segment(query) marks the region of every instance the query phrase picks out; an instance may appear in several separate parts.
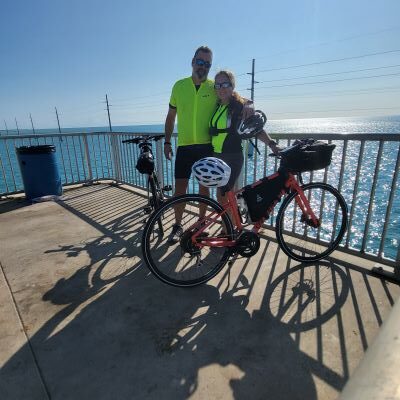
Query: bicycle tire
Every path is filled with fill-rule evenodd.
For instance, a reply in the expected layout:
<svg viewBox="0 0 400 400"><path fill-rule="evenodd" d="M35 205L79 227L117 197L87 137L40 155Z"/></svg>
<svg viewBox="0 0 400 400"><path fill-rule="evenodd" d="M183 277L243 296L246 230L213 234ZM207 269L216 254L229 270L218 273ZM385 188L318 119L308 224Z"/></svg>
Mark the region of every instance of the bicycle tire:
<svg viewBox="0 0 400 400"><path fill-rule="evenodd" d="M189 252L186 248L192 235L188 228L193 229L193 225L198 221L198 211L201 204L207 207L206 218L211 212L217 214L224 210L215 200L205 196L194 194L185 194L171 199L167 201L151 215L144 229L142 239L142 250L145 263L153 274L162 281L173 286L184 287L193 287L206 282L214 277L224 266L227 262L231 253L231 248L206 246L202 247L192 246ZM172 226L175 222L175 207L180 205L184 207L182 222L183 233L179 242L172 244L167 241ZM224 214L219 217L217 222L207 226L207 233L209 237L214 237L218 235L224 222L227 236L232 238L234 233L232 223L228 215ZM160 220L163 224L163 232L157 231L156 224Z"/></svg>
<svg viewBox="0 0 400 400"><path fill-rule="evenodd" d="M338 190L330 185L323 183L309 183L301 187L309 201L314 213L320 222L320 226L316 228L311 226L311 224L303 220L301 210L295 200L297 192L290 193L284 200L278 212L276 223L276 235L279 245L285 254L296 261L303 262L313 262L324 258L334 251L338 246L346 231L348 219L346 202Z"/></svg>

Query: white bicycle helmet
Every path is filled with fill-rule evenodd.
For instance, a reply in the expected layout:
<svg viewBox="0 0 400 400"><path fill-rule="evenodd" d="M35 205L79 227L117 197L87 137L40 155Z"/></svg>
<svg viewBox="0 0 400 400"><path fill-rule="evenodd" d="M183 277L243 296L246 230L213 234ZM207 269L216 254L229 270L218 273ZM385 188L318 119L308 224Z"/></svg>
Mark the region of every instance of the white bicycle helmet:
<svg viewBox="0 0 400 400"><path fill-rule="evenodd" d="M228 182L230 177L231 172L231 168L222 160L215 157L206 157L196 162L192 167L192 171L194 175L200 184L207 187L221 187L225 186Z"/></svg>
<svg viewBox="0 0 400 400"><path fill-rule="evenodd" d="M256 110L255 113L246 119L240 121L237 127L237 132L242 139L247 139L251 138L255 136L260 132L261 132L267 120L267 118L263 112L259 110Z"/></svg>

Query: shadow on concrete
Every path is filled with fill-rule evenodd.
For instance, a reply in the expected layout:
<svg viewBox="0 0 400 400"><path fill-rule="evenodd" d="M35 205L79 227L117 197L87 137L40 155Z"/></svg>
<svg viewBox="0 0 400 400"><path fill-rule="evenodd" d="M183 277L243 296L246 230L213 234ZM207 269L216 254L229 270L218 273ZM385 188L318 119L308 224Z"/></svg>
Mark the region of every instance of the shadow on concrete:
<svg viewBox="0 0 400 400"><path fill-rule="evenodd" d="M7 198L1 198L0 201L0 214L6 213L14 210L32 205L32 202L20 197L16 198L9 198L5 197Z"/></svg>
<svg viewBox="0 0 400 400"><path fill-rule="evenodd" d="M213 283L190 289L170 287L157 281L140 262L140 235L143 217L138 208L142 200L130 193L128 205L114 187L95 194L88 188L83 188L71 198L64 200L63 206L99 231L99 237L89 241L52 249L47 252L64 252L72 258L83 252L89 255L90 263L81 267L69 277L61 279L43 295L43 300L66 306L53 316L30 340L44 384L52 399L92 398L97 399L185 399L199 390L205 398L266 399L317 399L315 376L340 392L349 376L346 341L341 312L343 305L351 295L363 346L368 345L350 271L361 273L367 283L369 273L328 261L305 266L287 262L283 272L278 266L279 250L268 264L268 276L264 275L263 256L251 276L244 274L252 259L246 259L236 275L233 270L242 260L238 260L223 269ZM324 364L322 326L333 319L337 320L340 344L341 373ZM316 356L311 356L299 348L302 335L311 330L316 332ZM260 279L268 281L258 310L248 311L249 302ZM0 371L0 376L11 376L26 348L22 348ZM12 398L23 389L15 387L9 380L3 399ZM377 304L372 289L369 293L371 302ZM260 251L266 254L270 245L269 241ZM376 306L376 319L381 323L379 311Z"/></svg>

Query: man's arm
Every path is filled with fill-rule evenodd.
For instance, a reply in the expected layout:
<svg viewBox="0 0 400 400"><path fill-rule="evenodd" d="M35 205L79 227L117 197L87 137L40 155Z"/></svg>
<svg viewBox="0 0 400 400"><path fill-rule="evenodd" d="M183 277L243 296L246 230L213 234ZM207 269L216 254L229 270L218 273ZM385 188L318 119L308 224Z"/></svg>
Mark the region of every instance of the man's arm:
<svg viewBox="0 0 400 400"><path fill-rule="evenodd" d="M165 123L165 134L164 153L165 157L169 160L171 160L173 154L171 142L171 139L174 128L177 110L174 108L170 106L168 112Z"/></svg>

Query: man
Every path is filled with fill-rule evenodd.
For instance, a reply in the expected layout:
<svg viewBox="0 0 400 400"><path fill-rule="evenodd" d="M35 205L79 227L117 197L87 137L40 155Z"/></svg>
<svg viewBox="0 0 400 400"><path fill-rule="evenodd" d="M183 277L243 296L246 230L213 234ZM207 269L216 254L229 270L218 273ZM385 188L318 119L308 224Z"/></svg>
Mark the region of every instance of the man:
<svg viewBox="0 0 400 400"><path fill-rule="evenodd" d="M214 88L214 82L207 78L212 62L212 50L205 46L201 46L196 51L192 60L192 75L176 82L173 87L165 124L165 135L164 154L170 161L173 155L171 143L171 138L174 128L176 116L178 117L178 145L175 163L175 189L174 196L185 194L188 186L192 166L195 162L204 157L212 156L213 152L209 132L209 122L217 103L217 97ZM183 207L176 207L175 212L176 222L168 239L168 243L176 243L182 233L181 222L183 211ZM209 189L200 185L199 194L209 195Z"/></svg>

